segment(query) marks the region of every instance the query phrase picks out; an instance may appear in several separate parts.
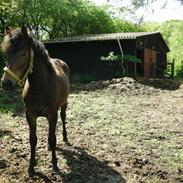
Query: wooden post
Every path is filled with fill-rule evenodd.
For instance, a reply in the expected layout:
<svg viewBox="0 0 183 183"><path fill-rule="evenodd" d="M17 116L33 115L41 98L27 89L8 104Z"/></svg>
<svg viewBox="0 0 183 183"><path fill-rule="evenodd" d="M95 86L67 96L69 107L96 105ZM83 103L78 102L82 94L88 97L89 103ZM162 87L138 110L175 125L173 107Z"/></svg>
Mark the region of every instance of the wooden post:
<svg viewBox="0 0 183 183"><path fill-rule="evenodd" d="M137 75L137 62L135 60L135 75Z"/></svg>
<svg viewBox="0 0 183 183"><path fill-rule="evenodd" d="M122 47L119 39L117 39L120 50L122 58L121 62L122 68L122 72L125 73L124 64L124 60L123 59L124 55Z"/></svg>

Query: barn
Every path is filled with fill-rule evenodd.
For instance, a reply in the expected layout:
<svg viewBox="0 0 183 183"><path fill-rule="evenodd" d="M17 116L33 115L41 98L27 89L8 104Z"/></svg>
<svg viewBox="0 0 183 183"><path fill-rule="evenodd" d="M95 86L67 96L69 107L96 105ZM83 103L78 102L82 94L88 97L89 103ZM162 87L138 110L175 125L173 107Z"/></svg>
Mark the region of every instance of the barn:
<svg viewBox="0 0 183 183"><path fill-rule="evenodd" d="M166 70L167 66L167 53L170 51L165 41L162 36L160 32L135 32L131 33L115 33L109 34L89 35L83 36L69 37L46 41L45 45L48 50L51 57L55 58L59 58L67 62L71 70L71 75L73 80L77 80L81 77L90 77L94 79L110 79L118 76L122 71L122 67L126 74L132 75L136 74L147 78L163 76ZM140 59L140 62L135 62L132 60L124 61L102 61L100 57L107 57L111 51L116 55L121 55L121 59L126 55L134 56L131 58L136 58Z"/></svg>

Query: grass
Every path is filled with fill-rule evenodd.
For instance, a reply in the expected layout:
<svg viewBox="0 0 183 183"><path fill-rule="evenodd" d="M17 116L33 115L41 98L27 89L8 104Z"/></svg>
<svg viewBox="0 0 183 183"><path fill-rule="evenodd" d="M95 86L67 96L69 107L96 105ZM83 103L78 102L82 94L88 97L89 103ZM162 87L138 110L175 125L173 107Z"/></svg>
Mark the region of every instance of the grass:
<svg viewBox="0 0 183 183"><path fill-rule="evenodd" d="M7 92L0 90L0 113L16 113L16 112L21 110L23 109L21 97L20 90L10 91L12 92Z"/></svg>
<svg viewBox="0 0 183 183"><path fill-rule="evenodd" d="M183 150L180 145L182 144L183 138L180 134L182 134L182 124L183 118L181 114L181 110L183 106L182 102L179 97L174 97L174 93L170 92L169 93L163 92L157 95L126 95L122 93L118 95L101 90L94 91L81 91L71 93L69 99L69 103L67 112L68 132L70 142L74 146L82 147L89 155L96 158L97 160L107 162L107 165L116 171L122 176L126 176L127 182L138 182L143 181L146 183L161 183L176 182L177 178L181 178L177 171L182 170ZM28 130L26 125L21 122L25 120L21 115L15 118L11 117L17 107L14 101L18 100L18 94L5 94L0 93L0 110L2 115L0 116L1 128L14 132L17 129L16 135L25 136ZM87 164L88 160L84 160L79 156L72 156L65 160L61 152L60 153L59 163L68 168L71 174L69 175L72 179L73 173L70 166L74 166L74 162L78 163L75 170L78 170L81 164ZM47 129L44 119L40 118L38 122L38 134L39 138L43 137L46 145ZM60 145L62 141L60 129L60 120L58 124L59 127L57 131L58 143ZM39 162L39 166L47 167L47 155ZM11 137L8 133L3 136L4 141L10 141ZM41 155L46 153L45 147L39 146L39 150ZM146 162L143 165L143 159ZM167 177L164 178L164 172ZM19 101L18 105L22 105ZM72 157L74 160L70 161Z"/></svg>
<svg viewBox="0 0 183 183"><path fill-rule="evenodd" d="M8 96L3 93L0 93L0 112L7 113L9 111L10 111L13 106L11 104L7 103L8 99Z"/></svg>
<svg viewBox="0 0 183 183"><path fill-rule="evenodd" d="M104 146L107 149L115 145L122 151L125 151L125 148L131 149L143 157L149 157L150 161L154 162L158 168L163 169L172 173L172 174L176 174L176 172L181 166L182 162L183 154L182 150L179 151L176 146L179 142L176 136L172 134L171 130L174 129L176 123L174 121L176 114L174 110L172 115L167 112L171 110L170 101L172 98L161 99L161 96L152 98L148 96L144 96L141 98L131 96L130 99L123 96L118 96L118 100L116 100L116 96L110 96L101 93L101 96L96 97L94 92L92 97L90 92L87 94L80 94L80 97L72 97L71 102L77 98L80 102L78 103L76 108L69 110L76 110L79 115L83 117L83 123L79 124L86 130L90 130L97 131L98 134L104 134L108 140L108 148ZM166 182L157 177L151 178L153 179L147 182ZM168 104L162 104L167 106L167 111L161 107L161 101ZM148 155L151 151L153 152L152 157ZM148 103L148 105L140 105L145 103ZM179 121L183 120L180 117ZM86 115L86 110L88 112Z"/></svg>

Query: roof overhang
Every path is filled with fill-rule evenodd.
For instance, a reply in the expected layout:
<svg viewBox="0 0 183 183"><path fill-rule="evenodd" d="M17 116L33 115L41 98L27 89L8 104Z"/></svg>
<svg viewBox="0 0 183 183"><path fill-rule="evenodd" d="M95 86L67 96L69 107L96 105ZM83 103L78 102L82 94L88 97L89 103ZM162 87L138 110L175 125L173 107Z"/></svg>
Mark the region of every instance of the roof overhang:
<svg viewBox="0 0 183 183"><path fill-rule="evenodd" d="M60 43L60 44L67 43L89 42L96 41L101 41L120 40L137 40L137 44L139 41L141 45L136 45L139 46L140 46L144 48L149 48L159 52L163 51L164 52L168 52L170 51L167 45L160 32L127 32L123 33L116 33L106 34L88 35L80 36L68 37L57 39L50 40L45 42L45 44L49 44ZM142 41L142 45L141 43Z"/></svg>

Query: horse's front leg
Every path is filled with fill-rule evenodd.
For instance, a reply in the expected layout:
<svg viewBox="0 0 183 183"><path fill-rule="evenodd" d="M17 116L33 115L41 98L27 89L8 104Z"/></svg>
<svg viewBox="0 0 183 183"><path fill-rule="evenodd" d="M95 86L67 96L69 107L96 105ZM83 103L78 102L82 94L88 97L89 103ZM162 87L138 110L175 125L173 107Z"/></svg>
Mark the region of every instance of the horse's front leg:
<svg viewBox="0 0 183 183"><path fill-rule="evenodd" d="M37 143L36 128L36 118L28 112L26 112L26 118L29 125L29 138L31 150L31 154L30 159L28 171L29 176L34 176L35 174L34 166L36 165L35 154L35 150Z"/></svg>
<svg viewBox="0 0 183 183"><path fill-rule="evenodd" d="M59 170L57 166L57 159L55 149L56 151L56 135L55 135L57 120L57 111L56 113L52 113L52 115L48 118L49 126L49 132L48 136L49 134L48 139L49 147L52 152L52 160L53 172L58 172Z"/></svg>

